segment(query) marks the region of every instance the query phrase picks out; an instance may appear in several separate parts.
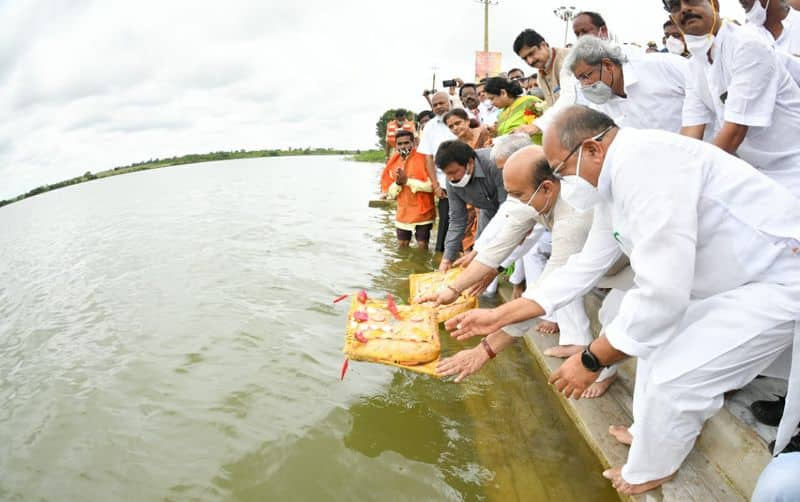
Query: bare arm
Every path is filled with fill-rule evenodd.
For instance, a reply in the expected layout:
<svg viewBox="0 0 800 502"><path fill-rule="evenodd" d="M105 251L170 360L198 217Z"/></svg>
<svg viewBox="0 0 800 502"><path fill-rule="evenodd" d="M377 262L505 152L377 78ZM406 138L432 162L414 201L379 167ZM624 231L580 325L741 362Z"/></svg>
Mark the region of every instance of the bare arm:
<svg viewBox="0 0 800 502"><path fill-rule="evenodd" d="M702 140L705 132L706 125L698 125L694 126L685 126L681 128L680 133L682 135L690 137L695 139Z"/></svg>
<svg viewBox="0 0 800 502"><path fill-rule="evenodd" d="M731 154L735 154L745 137L748 131L748 126L729 122L725 122L719 132L714 139L713 143L720 148Z"/></svg>

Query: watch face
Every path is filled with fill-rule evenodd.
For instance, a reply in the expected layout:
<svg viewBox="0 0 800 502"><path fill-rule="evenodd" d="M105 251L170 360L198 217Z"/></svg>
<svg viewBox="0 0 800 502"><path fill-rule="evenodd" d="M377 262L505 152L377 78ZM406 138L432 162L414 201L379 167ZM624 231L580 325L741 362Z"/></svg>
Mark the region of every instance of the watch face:
<svg viewBox="0 0 800 502"><path fill-rule="evenodd" d="M582 353L581 360L584 367L593 372L599 371L600 367L598 360L587 349Z"/></svg>

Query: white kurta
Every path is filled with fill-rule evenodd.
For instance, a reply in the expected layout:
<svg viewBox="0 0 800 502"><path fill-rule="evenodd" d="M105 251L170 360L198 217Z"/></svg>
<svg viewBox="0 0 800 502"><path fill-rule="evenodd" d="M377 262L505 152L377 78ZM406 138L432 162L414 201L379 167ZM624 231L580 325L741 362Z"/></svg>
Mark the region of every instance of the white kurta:
<svg viewBox="0 0 800 502"><path fill-rule="evenodd" d="M418 152L425 155L435 156L440 145L445 141L458 139L449 129L443 120L443 116L437 116L429 120L425 126L421 134L419 147L417 149ZM447 183L447 179L442 169L434 168L439 185L444 188Z"/></svg>
<svg viewBox="0 0 800 502"><path fill-rule="evenodd" d="M709 64L707 58L695 57L690 60L691 75L687 80L687 89L683 112L683 126L708 125L718 131L725 121L748 126L749 130L737 153L742 158L786 187L796 195L800 196L800 126L800 90L774 51L753 31L725 22L720 29L711 52L713 63Z"/></svg>
<svg viewBox="0 0 800 502"><path fill-rule="evenodd" d="M682 111L689 64L687 59L673 54L659 54L649 55L641 54L630 58L622 67L625 98L613 94L607 103L601 105L590 103L589 107L609 115L621 127L627 127L657 129L678 133L682 125Z"/></svg>
<svg viewBox="0 0 800 502"><path fill-rule="evenodd" d="M635 286L623 298L617 316L604 329L612 346L647 363L647 371L638 374L634 408L635 438L622 476L630 483L641 483L671 475L688 454L705 420L722 406L724 393L754 378L791 344L793 323L800 318L800 260L790 249L800 237L800 199L744 162L711 145L674 134L651 130L622 129L618 132L606 156L597 187L603 200L595 209L595 221L583 250L539 287L524 294L550 312L588 291L622 252L630 256ZM789 402L797 402L791 384L800 377L791 376Z"/></svg>

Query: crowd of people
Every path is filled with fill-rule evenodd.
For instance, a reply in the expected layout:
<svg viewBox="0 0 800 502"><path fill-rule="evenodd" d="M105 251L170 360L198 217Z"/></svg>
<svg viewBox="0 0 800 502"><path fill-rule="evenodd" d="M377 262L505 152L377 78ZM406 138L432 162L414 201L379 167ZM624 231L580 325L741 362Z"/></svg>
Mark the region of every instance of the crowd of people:
<svg viewBox="0 0 800 502"><path fill-rule="evenodd" d="M436 371L459 382L473 374L532 327L559 337L559 344L545 355L566 359L550 380L557 390L574 399L601 397L616 378L615 364L633 356L637 360L632 424L610 424L609 433L630 447L626 463L603 473L624 494L644 493L672 479L689 453L705 422L723 406L725 394L741 388L761 374L786 380L787 394L778 401L753 403L755 417L778 425L773 451L777 457L762 474L752 500L800 500L800 448L800 301L800 15L798 2L782 0L739 0L748 20L742 25L722 18L717 0L664 0L663 49L614 44L601 13L581 12L572 21L577 41L572 47L553 47L534 28L521 31L511 46L521 63L537 70L530 76L518 68L474 84L456 79L449 91L424 94L431 108L416 115L417 128L402 110L387 131L387 145L395 149L382 175L381 191L397 201L396 227L399 245L427 248L437 219L435 250L442 253L439 270L461 265L466 270L438 293L416 301L449 304L465 292L476 295L495 292L498 275L513 268L514 300L494 309L477 309L452 318L446 326L459 341L480 335L482 343L442 360ZM605 296L599 315L602 331L593 337L583 297L594 290Z"/></svg>

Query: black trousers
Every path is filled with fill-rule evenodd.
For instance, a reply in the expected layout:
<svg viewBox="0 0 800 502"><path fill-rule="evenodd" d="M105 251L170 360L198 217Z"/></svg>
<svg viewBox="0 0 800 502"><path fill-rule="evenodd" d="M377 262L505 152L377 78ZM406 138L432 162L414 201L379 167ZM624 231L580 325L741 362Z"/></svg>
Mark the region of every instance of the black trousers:
<svg viewBox="0 0 800 502"><path fill-rule="evenodd" d="M438 201L437 209L439 217L435 252L444 252L445 240L449 226L449 201L447 198L443 198Z"/></svg>

